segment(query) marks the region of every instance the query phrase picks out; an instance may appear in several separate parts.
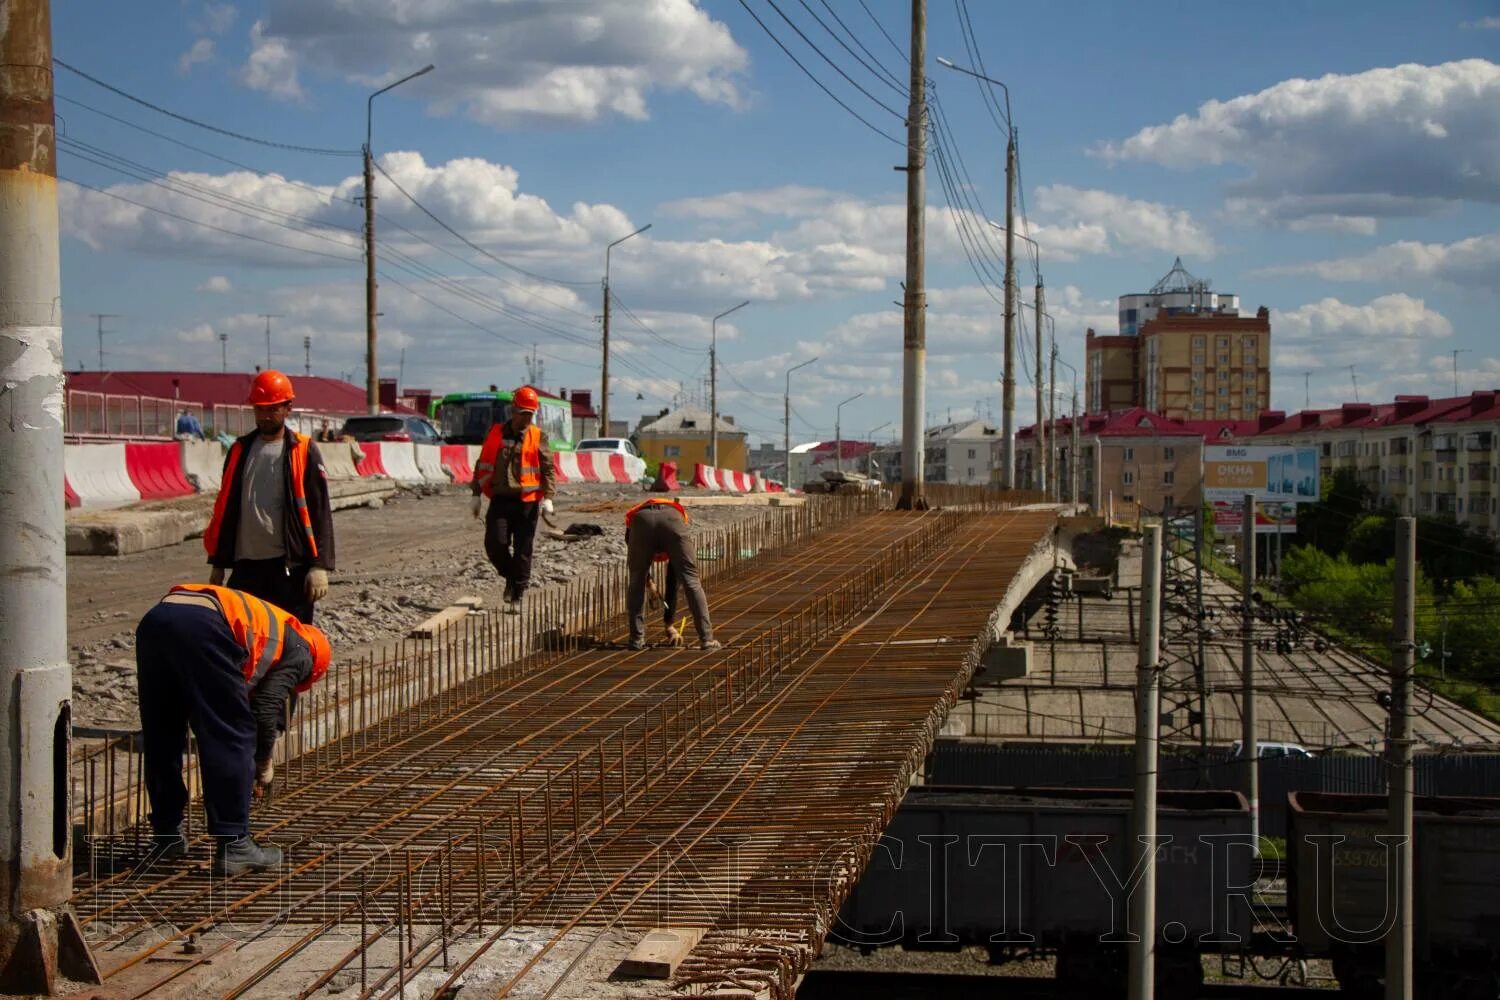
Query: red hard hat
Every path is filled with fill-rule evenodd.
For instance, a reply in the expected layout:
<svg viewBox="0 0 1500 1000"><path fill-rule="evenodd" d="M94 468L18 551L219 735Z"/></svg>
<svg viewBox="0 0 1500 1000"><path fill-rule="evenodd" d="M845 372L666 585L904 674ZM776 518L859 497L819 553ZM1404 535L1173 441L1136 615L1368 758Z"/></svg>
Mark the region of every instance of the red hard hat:
<svg viewBox="0 0 1500 1000"><path fill-rule="evenodd" d="M536 413L539 408L539 395L536 389L530 386L522 386L513 393L513 404L515 408L527 412Z"/></svg>
<svg viewBox="0 0 1500 1000"><path fill-rule="evenodd" d="M306 641L313 655L313 668L307 681L298 686L297 690L304 692L325 675L330 665L332 654L331 645L324 632L316 627L293 619L292 626L301 638Z"/></svg>
<svg viewBox="0 0 1500 1000"><path fill-rule="evenodd" d="M276 370L266 370L258 374L252 383L248 401L252 406L269 406L289 402L294 398L292 383L286 375Z"/></svg>

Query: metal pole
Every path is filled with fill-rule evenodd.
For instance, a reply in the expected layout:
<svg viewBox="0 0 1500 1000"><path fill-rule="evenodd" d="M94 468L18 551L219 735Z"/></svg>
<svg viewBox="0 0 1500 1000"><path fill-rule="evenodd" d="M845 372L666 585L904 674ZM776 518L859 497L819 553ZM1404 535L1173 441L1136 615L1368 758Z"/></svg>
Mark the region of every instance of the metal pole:
<svg viewBox="0 0 1500 1000"><path fill-rule="evenodd" d="M1043 337L1044 323L1044 284L1039 269L1034 294L1035 320L1034 340L1035 344L1034 379L1037 438L1036 461L1035 484L1038 491L1045 495L1049 482L1047 475L1047 430L1044 417L1045 394Z"/></svg>
<svg viewBox="0 0 1500 1000"><path fill-rule="evenodd" d="M717 321L749 304L747 300L713 317L711 325L710 372L710 432L709 465L718 467L718 453L717 449L718 437L718 417L716 387L717 382L716 349L716 331Z"/></svg>
<svg viewBox="0 0 1500 1000"><path fill-rule="evenodd" d="M1015 488L1015 456L1014 452L1016 320L1014 252L1014 218L1016 171L1015 130L1012 125L1008 130L1005 175L1006 199L1005 239L1003 380L1002 384L1003 412L1002 442L1004 455L1001 472L1003 489Z"/></svg>
<svg viewBox="0 0 1500 1000"><path fill-rule="evenodd" d="M791 367L786 372L786 388L784 398L784 440L785 486L792 487L790 464L790 375L793 371L811 364L819 359L815 357Z"/></svg>
<svg viewBox="0 0 1500 1000"><path fill-rule="evenodd" d="M111 318L118 318L118 314L92 314L97 322L98 354L98 369L101 374L105 371L104 337L107 332L104 328L104 320Z"/></svg>
<svg viewBox="0 0 1500 1000"><path fill-rule="evenodd" d="M310 354L311 340L310 336L304 336L303 340L304 352L304 375L310 377L311 373L310 360Z"/></svg>
<svg viewBox="0 0 1500 1000"><path fill-rule="evenodd" d="M1048 441L1047 460L1047 480L1050 485L1052 500L1060 500L1062 491L1058 481L1055 401L1058 354L1054 335L1050 339L1051 351L1047 398Z"/></svg>
<svg viewBox="0 0 1500 1000"><path fill-rule="evenodd" d="M221 344L221 373L227 373L227 347L228 333L221 333L217 336Z"/></svg>
<svg viewBox="0 0 1500 1000"><path fill-rule="evenodd" d="M93 963L67 903L71 895L70 781L71 669L68 657L64 514L62 330L50 11L49 0L9 0L0 22L0 385L4 386L4 417L0 424L0 520L11 528L0 534L0 729L5 735L0 757L0 993L56 992L59 974L99 983L97 972L78 969L76 946L90 969Z"/></svg>
<svg viewBox="0 0 1500 1000"><path fill-rule="evenodd" d="M264 318L266 322L265 327L266 349L266 369L269 370L273 367L272 363L271 340L271 320L275 318L282 318L280 314L258 314L260 318Z"/></svg>
<svg viewBox="0 0 1500 1000"><path fill-rule="evenodd" d="M1389 833L1395 840L1396 852L1396 921L1386 940L1386 1000L1410 1000L1413 996L1413 893L1414 819L1413 744L1411 738L1415 632L1416 526L1414 517L1399 517L1397 527L1392 664L1392 705L1387 753L1391 768L1388 805Z"/></svg>
<svg viewBox="0 0 1500 1000"><path fill-rule="evenodd" d="M1256 563L1254 494L1245 494L1242 502L1241 555L1242 580L1241 625L1242 738L1241 751L1244 767L1245 794L1249 804L1250 826L1253 849L1256 856L1260 854L1259 828L1258 759L1256 704L1254 681L1254 612L1253 593Z"/></svg>
<svg viewBox="0 0 1500 1000"><path fill-rule="evenodd" d="M865 394L860 392L836 405L836 467L838 472L842 473L842 445L841 422L841 407L860 398Z"/></svg>
<svg viewBox="0 0 1500 1000"><path fill-rule="evenodd" d="M1070 475L1071 499L1075 504L1079 502L1080 476L1080 430L1079 425L1080 417L1075 375L1075 387L1072 398L1071 454Z"/></svg>
<svg viewBox="0 0 1500 1000"><path fill-rule="evenodd" d="M647 224L606 246L606 267L603 281L602 340L602 373L601 384L599 432L600 436L609 436L609 350L610 328L610 253L614 247L650 229L652 224Z"/></svg>
<svg viewBox="0 0 1500 1000"><path fill-rule="evenodd" d="M1145 528L1137 692L1137 721L1135 751L1135 780L1132 813L1131 873L1141 867L1143 876L1130 900L1130 929L1136 939L1129 947L1129 1000L1150 1000L1154 995L1154 959L1156 940L1156 862L1155 857L1160 681L1158 668L1161 612L1162 525L1150 525Z"/></svg>
<svg viewBox="0 0 1500 1000"><path fill-rule="evenodd" d="M901 488L897 509L918 510L927 508L924 492L925 344L925 168L927 109L925 100L926 0L911 0L911 20L907 149L906 264L903 306L903 391Z"/></svg>
<svg viewBox="0 0 1500 1000"><path fill-rule="evenodd" d="M1210 724L1208 710L1210 699L1204 633L1206 620L1203 590L1203 570L1205 525L1202 502L1196 504L1194 551L1196 605L1194 614L1196 639L1196 669L1198 690L1199 740L1199 770L1202 781L1201 787L1211 787L1211 777L1208 764L1208 738Z"/></svg>
<svg viewBox="0 0 1500 1000"><path fill-rule="evenodd" d="M367 413L376 415L379 411L377 340L377 303L375 221L373 185L373 162L369 143L363 147L363 162L366 276L366 369Z"/></svg>

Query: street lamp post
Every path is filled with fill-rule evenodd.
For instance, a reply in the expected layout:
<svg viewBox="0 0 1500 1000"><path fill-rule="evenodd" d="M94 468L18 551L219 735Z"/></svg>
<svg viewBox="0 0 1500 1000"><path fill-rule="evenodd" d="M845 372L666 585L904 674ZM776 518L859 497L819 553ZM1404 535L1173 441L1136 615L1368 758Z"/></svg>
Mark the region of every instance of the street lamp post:
<svg viewBox="0 0 1500 1000"><path fill-rule="evenodd" d="M873 446L868 454L867 463L867 473L870 478L883 481L883 477L876 474L877 469L875 439L875 434L881 430L891 426L892 421L888 421L867 432L867 438Z"/></svg>
<svg viewBox="0 0 1500 1000"><path fill-rule="evenodd" d="M711 324L710 381L711 410L710 415L710 465L717 467L718 463L717 444L717 428L718 416L716 396L716 328L718 320L748 305L750 300L746 300L713 317Z"/></svg>
<svg viewBox="0 0 1500 1000"><path fill-rule="evenodd" d="M786 486L792 487L790 463L790 374L794 371L811 364L819 359L815 357L786 369L786 386L784 398L784 455Z"/></svg>
<svg viewBox="0 0 1500 1000"><path fill-rule="evenodd" d="M842 446L841 423L841 409L846 404L862 397L865 393L861 392L837 404L836 409L836 467L838 472L842 473Z"/></svg>
<svg viewBox="0 0 1500 1000"><path fill-rule="evenodd" d="M1019 233L1012 233L1008 225L1003 227L989 219L989 226L1006 232L1008 243L1013 236L1031 244L1037 256L1037 283L1035 287L1035 354L1036 417L1038 458L1036 485L1045 492L1047 485L1045 464L1040 458L1047 453L1047 433L1043 417L1043 387L1042 376L1043 354L1043 318L1045 314L1043 304L1043 283L1040 270L1040 246L1034 239ZM1013 419L1014 397L1014 380L1010 379L1010 401L1007 405L1009 411L1007 415ZM1004 441L1007 449L1014 449L1014 438L1008 430ZM1007 463L1014 475L1014 461L1011 457ZM1013 268L1007 267L1007 273L1014 282Z"/></svg>
<svg viewBox="0 0 1500 1000"><path fill-rule="evenodd" d="M648 223L631 233L607 245L606 250L606 265L602 287L603 295L602 328L602 365L601 394L599 407L600 417L600 434L607 437L610 433L609 424L609 348L610 326L610 253L613 248L621 243L650 229L652 224Z"/></svg>
<svg viewBox="0 0 1500 1000"><path fill-rule="evenodd" d="M371 415L379 412L377 345L377 298L373 177L374 170L371 147L373 102L376 97L400 85L434 70L432 63L423 68L391 83L369 95L367 102L367 132L363 152L364 205L365 215L367 373L367 410Z"/></svg>

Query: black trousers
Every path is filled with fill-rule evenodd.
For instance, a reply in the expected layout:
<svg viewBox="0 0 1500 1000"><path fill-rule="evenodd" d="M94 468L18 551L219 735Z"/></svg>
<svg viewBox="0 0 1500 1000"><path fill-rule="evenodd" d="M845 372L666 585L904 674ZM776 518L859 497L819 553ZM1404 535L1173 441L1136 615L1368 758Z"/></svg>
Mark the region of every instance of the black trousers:
<svg viewBox="0 0 1500 1000"><path fill-rule="evenodd" d="M240 560L235 563L226 586L252 594L288 612L305 624L313 624L314 603L306 597L305 582L311 565L288 566L284 559L277 558L265 560Z"/></svg>
<svg viewBox="0 0 1500 1000"><path fill-rule="evenodd" d="M496 497L491 499L486 516L484 545L486 556L498 573L511 587L517 598L523 594L530 581L534 541L540 515L540 503L535 501L527 502L515 497Z"/></svg>
<svg viewBox="0 0 1500 1000"><path fill-rule="evenodd" d="M663 506L646 507L636 514L630 527L627 552L628 585L626 603L631 640L643 640L645 630L644 607L647 578L656 554L667 553L668 569L663 597L665 623L671 627L676 613L678 583L682 586L701 642L714 639L707 601L696 563L694 543L686 522L674 508Z"/></svg>
<svg viewBox="0 0 1500 1000"><path fill-rule="evenodd" d="M154 832L168 834L178 831L189 796L182 775L188 729L196 736L208 833L224 838L248 835L257 729L242 668L245 655L221 613L208 608L164 603L155 605L142 619L136 631L137 682L144 754L144 780L151 807L150 820Z"/></svg>

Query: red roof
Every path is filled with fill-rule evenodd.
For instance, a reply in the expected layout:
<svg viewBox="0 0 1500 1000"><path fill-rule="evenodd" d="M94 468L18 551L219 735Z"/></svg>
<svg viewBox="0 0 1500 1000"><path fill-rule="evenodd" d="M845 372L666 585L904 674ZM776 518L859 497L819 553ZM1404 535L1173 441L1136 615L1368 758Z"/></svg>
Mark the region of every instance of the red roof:
<svg viewBox="0 0 1500 1000"><path fill-rule="evenodd" d="M850 440L844 440L840 450L839 441L823 441L807 450L814 463L835 459L841 450L841 459L849 459L861 457L877 449L877 445L873 443Z"/></svg>
<svg viewBox="0 0 1500 1000"><path fill-rule="evenodd" d="M1202 437L1202 431L1189 429L1180 422L1137 406L1128 410L1080 416L1080 434L1104 437ZM1057 434L1071 434L1071 418L1059 418L1056 422ZM1029 439L1035 436L1035 425L1019 429L1016 434L1018 439Z"/></svg>
<svg viewBox="0 0 1500 1000"><path fill-rule="evenodd" d="M70 372L67 376L67 388L75 390L158 397L206 405L246 405L254 373L214 373L171 371ZM317 376L290 375L295 393L295 406L298 411L344 414L365 413L367 397L365 388L341 380ZM393 412L418 412L404 406L397 406Z"/></svg>

